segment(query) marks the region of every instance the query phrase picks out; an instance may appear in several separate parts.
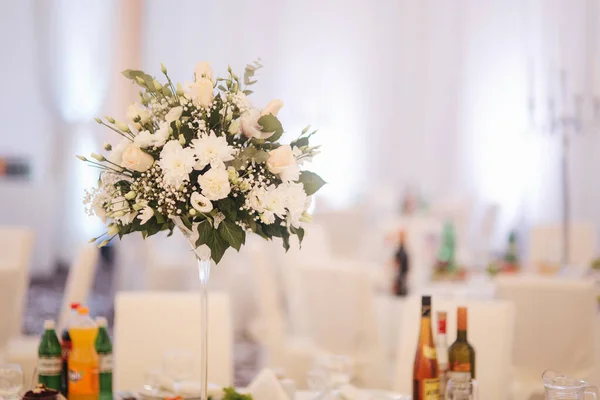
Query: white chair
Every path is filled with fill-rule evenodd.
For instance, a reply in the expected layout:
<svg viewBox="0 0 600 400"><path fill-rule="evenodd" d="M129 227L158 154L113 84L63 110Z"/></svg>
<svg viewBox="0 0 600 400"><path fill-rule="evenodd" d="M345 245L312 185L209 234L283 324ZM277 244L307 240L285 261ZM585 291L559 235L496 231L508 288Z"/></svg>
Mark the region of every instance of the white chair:
<svg viewBox="0 0 600 400"><path fill-rule="evenodd" d="M516 381L513 389L516 399L528 400L531 395L542 393L541 375L545 369L552 369L580 379L588 379L592 373L594 364L595 328L596 306L594 283L581 280L531 276L533 277L503 277L498 279L497 297L513 302L516 307L515 344L513 350L513 357Z"/></svg>
<svg viewBox="0 0 600 400"><path fill-rule="evenodd" d="M85 303L92 288L98 261L99 251L95 245L86 245L81 251L69 271L62 302L61 310L58 318L57 333L59 335L65 327L70 310L70 304L74 302ZM29 335L27 336L16 336L10 339L7 346L5 354L5 359L7 362L20 364L23 370L26 382L31 378L37 362L37 350L40 338L36 335Z"/></svg>
<svg viewBox="0 0 600 400"><path fill-rule="evenodd" d="M276 270L270 265L263 246L256 246L249 251L252 259L253 274L256 284L256 291L258 307L258 319L254 322L251 333L254 338L266 348L266 368L281 369L285 376L294 380L299 388L303 388L306 383L306 377L316 358L324 353L313 344L308 338L288 336L286 319L284 314L277 287Z"/></svg>
<svg viewBox="0 0 600 400"><path fill-rule="evenodd" d="M368 273L358 266L350 263L343 267L321 264L301 266L297 268L298 285L306 311L308 334L318 347L330 353L347 355L352 359L354 367L355 383L360 386L369 387L386 388L390 382L385 375L385 362L384 349L378 330L375 302Z"/></svg>
<svg viewBox="0 0 600 400"><path fill-rule="evenodd" d="M358 256L360 251L363 232L369 225L367 224L365 214L362 207L356 207L351 209L314 214L314 221L324 227L328 235L332 254L338 257L354 257Z"/></svg>
<svg viewBox="0 0 600 400"><path fill-rule="evenodd" d="M196 356L194 360L200 360L200 298L198 293L190 292L185 293L175 292L122 292L117 294L115 304L114 345L114 374L116 390L138 390L143 386L145 370L161 367L161 361L165 351L176 350L189 351ZM228 296L222 293L210 292L208 298L209 327L208 345L208 378L209 382L228 387L233 383L231 310ZM199 361L194 366L194 375L199 377Z"/></svg>
<svg viewBox="0 0 600 400"><path fill-rule="evenodd" d="M31 256L34 243L34 235L31 229L23 227L6 227L0 227L0 315L2 315L2 322L0 326L0 348L4 348L10 338L19 334L21 330L26 298Z"/></svg>
<svg viewBox="0 0 600 400"><path fill-rule="evenodd" d="M488 400L506 400L509 394L507 390L511 376L511 349L513 341L515 311L513 305L506 301L489 301L485 302L468 300L463 301L447 300L441 300L434 297L432 301L433 329L435 335L435 328L437 323L435 319L436 311L445 311L449 314L447 327L449 346L456 340L456 308L465 305L468 309L468 340L474 347L476 354L476 377L478 381L480 398ZM399 335L395 377L393 386L396 391L407 394L412 392L413 361L416 351L420 326L420 298L412 297L404 301L401 308Z"/></svg>
<svg viewBox="0 0 600 400"><path fill-rule="evenodd" d="M563 245L562 226L558 224L536 225L531 230L529 240L528 257L530 264L535 265L542 263L547 263L558 264L562 263L562 254ZM572 223L569 227L569 267L585 270L589 269L591 262L596 255L596 250L597 234L593 225L589 223L582 223Z"/></svg>

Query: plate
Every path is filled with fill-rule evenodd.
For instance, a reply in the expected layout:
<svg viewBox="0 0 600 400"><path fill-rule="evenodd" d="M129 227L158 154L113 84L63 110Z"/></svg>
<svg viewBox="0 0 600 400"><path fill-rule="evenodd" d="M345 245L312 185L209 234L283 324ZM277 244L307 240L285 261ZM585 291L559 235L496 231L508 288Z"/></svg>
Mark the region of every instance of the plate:
<svg viewBox="0 0 600 400"><path fill-rule="evenodd" d="M168 397L176 397L177 394L164 390L150 391L144 388L142 388L137 392L140 398L150 400L164 400ZM222 387L218 385L213 383L209 383L207 392L209 396L216 394L220 394L222 391ZM181 396L184 400L200 400L200 395L198 394L193 395Z"/></svg>

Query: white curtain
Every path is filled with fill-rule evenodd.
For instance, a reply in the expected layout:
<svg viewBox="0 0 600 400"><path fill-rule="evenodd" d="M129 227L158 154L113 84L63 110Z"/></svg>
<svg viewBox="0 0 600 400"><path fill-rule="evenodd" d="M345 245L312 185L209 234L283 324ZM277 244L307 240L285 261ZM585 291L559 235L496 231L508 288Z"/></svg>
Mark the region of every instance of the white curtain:
<svg viewBox="0 0 600 400"><path fill-rule="evenodd" d="M52 144L52 175L57 178L55 190L47 195L56 195L57 209L57 225L58 231L54 238L60 250L60 260L69 262L79 246L100 232L101 228L96 218L85 217L82 199L84 188L95 185L98 175L97 171L88 167L74 157L75 154L88 154L99 149L99 141L95 136L98 131L93 119L101 110L109 80L114 12L114 1L98 0L82 2L70 0L54 0L35 3L36 38L38 42L39 78L47 107L55 122Z"/></svg>
<svg viewBox="0 0 600 400"><path fill-rule="evenodd" d="M232 0L215 2L180 1L177 8L157 0L150 0L145 18L144 67L158 75L160 62L167 64L177 79L191 79L192 66L199 60L212 60L215 69L224 71L228 62L237 69L260 55L265 66L254 99L260 106L277 95L286 103L281 116L288 131L298 131L306 122L320 128L324 154L314 165L330 183L322 195L337 205L345 205L384 184L402 190L407 183L417 186L429 197L465 196L501 206L500 222L503 232L520 223L558 220L560 209L558 140L531 131L528 102L531 90L531 59L547 70L553 59L548 57L555 18L560 17L566 31L575 30L563 38L566 47L579 53L565 53L563 59L577 59L600 54L588 28L585 42L577 29L585 19L589 25L598 18L597 0L560 1L530 0L461 0L442 2L432 0L332 1L307 0L300 3L269 0L252 3ZM575 217L599 220L597 185L591 185L590 169L596 166L592 152L597 146L597 134L575 139L572 150L573 204ZM578 85L589 86L589 74L576 74Z"/></svg>

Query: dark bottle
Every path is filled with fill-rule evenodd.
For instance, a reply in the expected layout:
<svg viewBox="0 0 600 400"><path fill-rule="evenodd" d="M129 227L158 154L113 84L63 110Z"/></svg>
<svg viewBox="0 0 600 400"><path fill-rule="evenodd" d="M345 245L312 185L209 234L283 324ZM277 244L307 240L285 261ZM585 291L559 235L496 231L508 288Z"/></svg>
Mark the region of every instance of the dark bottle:
<svg viewBox="0 0 600 400"><path fill-rule="evenodd" d="M46 320L44 323L44 332L38 350L38 383L44 384L48 388L60 391L62 384L61 374L62 366L62 353L61 346L55 331L55 324L53 320Z"/></svg>
<svg viewBox="0 0 600 400"><path fill-rule="evenodd" d="M432 332L431 305L431 296L422 296L422 313L419 338L414 362L413 373L413 400L439 400L440 392L439 394L440 386L437 356Z"/></svg>
<svg viewBox="0 0 600 400"><path fill-rule="evenodd" d="M112 344L107 328L107 323L106 319L102 317L96 318L96 323L99 329L95 344L95 348L98 355L99 363L99 382L100 400L112 400L112 383L113 367Z"/></svg>
<svg viewBox="0 0 600 400"><path fill-rule="evenodd" d="M396 296L406 296L408 291L407 288L407 280L409 269L409 258L408 254L406 250L405 239L405 235L404 231L401 231L399 237L399 246L398 250L395 255L395 262L397 269L397 274L396 281L394 287Z"/></svg>
<svg viewBox="0 0 600 400"><path fill-rule="evenodd" d="M449 347L449 377L453 379L475 379L475 349L467 342L467 311L466 307L459 307L457 313L457 340Z"/></svg>
<svg viewBox="0 0 600 400"><path fill-rule="evenodd" d="M70 322L72 318L76 313L81 303L71 303L70 307L71 311L67 322L67 326L63 330L61 337L62 359L62 370L61 375L62 379L61 388L60 392L62 393L64 397L68 398L68 361L69 353L72 347L72 344L68 329Z"/></svg>

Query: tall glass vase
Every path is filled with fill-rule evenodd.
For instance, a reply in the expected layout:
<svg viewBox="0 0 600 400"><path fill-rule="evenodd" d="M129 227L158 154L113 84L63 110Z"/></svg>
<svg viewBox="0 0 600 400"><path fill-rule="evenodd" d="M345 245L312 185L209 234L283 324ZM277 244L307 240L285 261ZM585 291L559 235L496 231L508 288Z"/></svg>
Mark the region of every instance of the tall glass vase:
<svg viewBox="0 0 600 400"><path fill-rule="evenodd" d="M179 218L174 219L176 225L186 238L194 253L197 261L198 274L200 285L200 322L201 326L200 337L200 385L201 389L200 396L200 400L208 400L207 392L208 386L207 378L208 366L207 368L208 360L208 291L207 287L210 274L212 260L211 259L210 249L205 245L196 247L197 234L194 234L195 230L191 230L186 227Z"/></svg>

